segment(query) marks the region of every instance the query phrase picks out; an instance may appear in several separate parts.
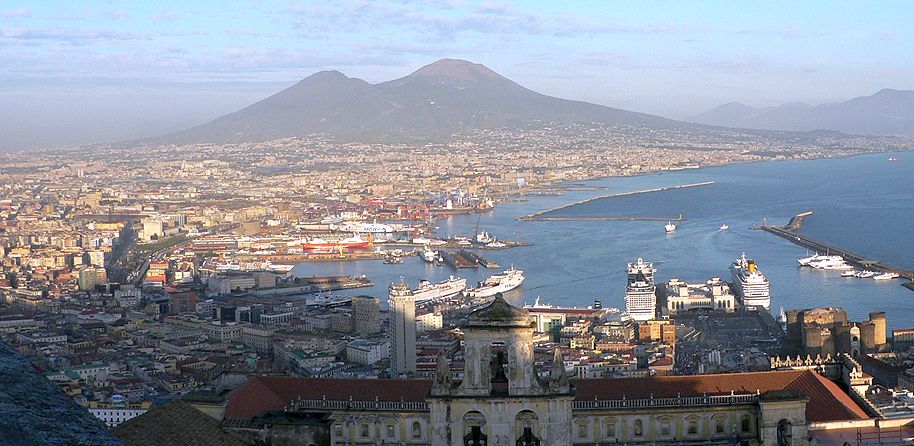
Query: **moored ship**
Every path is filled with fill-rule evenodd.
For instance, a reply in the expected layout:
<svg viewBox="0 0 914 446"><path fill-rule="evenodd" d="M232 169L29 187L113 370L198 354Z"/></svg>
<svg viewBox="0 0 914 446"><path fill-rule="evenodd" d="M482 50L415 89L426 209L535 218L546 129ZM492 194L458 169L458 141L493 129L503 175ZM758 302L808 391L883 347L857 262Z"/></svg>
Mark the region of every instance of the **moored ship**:
<svg viewBox="0 0 914 446"><path fill-rule="evenodd" d="M466 279L454 276L450 276L448 280L435 284L425 280L420 280L419 285L416 289L412 290L416 303L420 303L428 301L442 299L454 296L463 292L466 288Z"/></svg>
<svg viewBox="0 0 914 446"><path fill-rule="evenodd" d="M317 237L313 237L301 243L302 249L309 251L333 251L342 250L365 249L369 248L371 244L371 240L364 240L359 234L351 237L343 238L336 240L328 240Z"/></svg>
<svg viewBox="0 0 914 446"><path fill-rule="evenodd" d="M498 293L503 293L515 289L521 285L525 279L523 271L512 268L506 270L502 273L493 275L484 281L480 282L477 288L469 290L465 293L467 297L476 298L481 298L493 296Z"/></svg>
<svg viewBox="0 0 914 446"><path fill-rule="evenodd" d="M626 311L633 320L642 321L653 319L656 314L656 287L654 281L654 272L656 271L651 262L645 262L642 258L638 258L635 262L628 263L627 270L627 285L625 297L626 307Z"/></svg>
<svg viewBox="0 0 914 446"><path fill-rule="evenodd" d="M770 296L769 281L758 267L755 261L746 257L745 252L732 263L730 267L734 286L738 296L742 301L743 307L761 307L767 310L770 308Z"/></svg>

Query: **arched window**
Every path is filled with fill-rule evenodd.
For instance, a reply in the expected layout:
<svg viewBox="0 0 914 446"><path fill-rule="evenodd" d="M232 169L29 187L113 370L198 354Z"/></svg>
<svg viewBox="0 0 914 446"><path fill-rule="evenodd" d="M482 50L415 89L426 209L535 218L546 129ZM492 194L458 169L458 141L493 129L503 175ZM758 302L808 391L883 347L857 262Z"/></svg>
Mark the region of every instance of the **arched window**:
<svg viewBox="0 0 914 446"><path fill-rule="evenodd" d="M777 429L777 442L778 446L790 446L792 442L792 424L788 419L783 419L779 421Z"/></svg>
<svg viewBox="0 0 914 446"><path fill-rule="evenodd" d="M639 437L643 435L643 424L642 420L638 419L637 418L634 422L633 433L634 436Z"/></svg>
<svg viewBox="0 0 914 446"><path fill-rule="evenodd" d="M741 418L741 430L742 432L747 433L751 431L751 422L750 417L748 414L744 414Z"/></svg>
<svg viewBox="0 0 914 446"><path fill-rule="evenodd" d="M412 424L412 438L414 439L418 439L422 438L421 423L418 421L414 421Z"/></svg>

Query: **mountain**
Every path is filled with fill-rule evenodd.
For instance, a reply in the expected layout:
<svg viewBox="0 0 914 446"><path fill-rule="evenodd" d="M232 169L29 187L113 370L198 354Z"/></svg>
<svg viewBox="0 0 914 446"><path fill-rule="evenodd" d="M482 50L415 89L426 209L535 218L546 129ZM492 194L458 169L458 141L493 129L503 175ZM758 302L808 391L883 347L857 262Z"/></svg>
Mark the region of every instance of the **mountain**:
<svg viewBox="0 0 914 446"><path fill-rule="evenodd" d="M154 139L150 142L180 143L261 141L285 137L324 134L343 139L424 139L445 137L459 130L519 126L535 122L597 122L654 127L693 126L661 117L547 96L527 89L482 65L456 59L441 59L401 78L376 84L349 77L337 71L324 71L313 74L294 85L250 106L202 125Z"/></svg>
<svg viewBox="0 0 914 446"><path fill-rule="evenodd" d="M851 134L914 136L914 91L885 89L870 96L859 97L845 101L813 106L800 103L790 103L775 107L755 108L735 102L722 105L699 115L691 117L688 121L705 124L729 127L771 130L798 131L827 130Z"/></svg>

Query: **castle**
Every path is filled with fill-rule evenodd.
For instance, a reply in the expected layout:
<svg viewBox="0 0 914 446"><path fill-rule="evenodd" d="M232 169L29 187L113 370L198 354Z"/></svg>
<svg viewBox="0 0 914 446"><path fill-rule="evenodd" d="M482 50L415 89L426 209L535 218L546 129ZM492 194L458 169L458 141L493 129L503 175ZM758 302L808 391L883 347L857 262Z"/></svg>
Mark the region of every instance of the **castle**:
<svg viewBox="0 0 914 446"><path fill-rule="evenodd" d="M253 377L229 395L222 426L256 444L319 446L328 445L495 446L551 446L631 444L807 445L815 442L815 430L868 421L871 417L833 381L812 370L792 370L720 375L674 376L645 378L568 380L560 351L556 349L549 373L537 374L533 354L533 322L527 310L510 306L499 294L491 304L472 313L463 329L465 366L461 381L453 380L446 357L440 355L433 380L378 380Z"/></svg>

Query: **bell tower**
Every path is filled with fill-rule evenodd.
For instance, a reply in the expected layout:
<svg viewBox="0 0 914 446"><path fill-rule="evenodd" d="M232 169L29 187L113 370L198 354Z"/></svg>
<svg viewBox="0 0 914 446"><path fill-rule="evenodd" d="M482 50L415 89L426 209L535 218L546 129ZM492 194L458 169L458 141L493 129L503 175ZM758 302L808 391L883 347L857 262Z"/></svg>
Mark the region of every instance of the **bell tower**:
<svg viewBox="0 0 914 446"><path fill-rule="evenodd" d="M486 445L514 445L518 444L571 445L571 415L573 392L565 372L561 351L556 349L548 379L541 379L535 371L533 349L534 324L527 310L509 305L499 293L489 305L470 314L464 329L464 375L461 381L452 383L446 357L439 355L433 387L428 398L433 426L432 446L474 446L484 440Z"/></svg>

